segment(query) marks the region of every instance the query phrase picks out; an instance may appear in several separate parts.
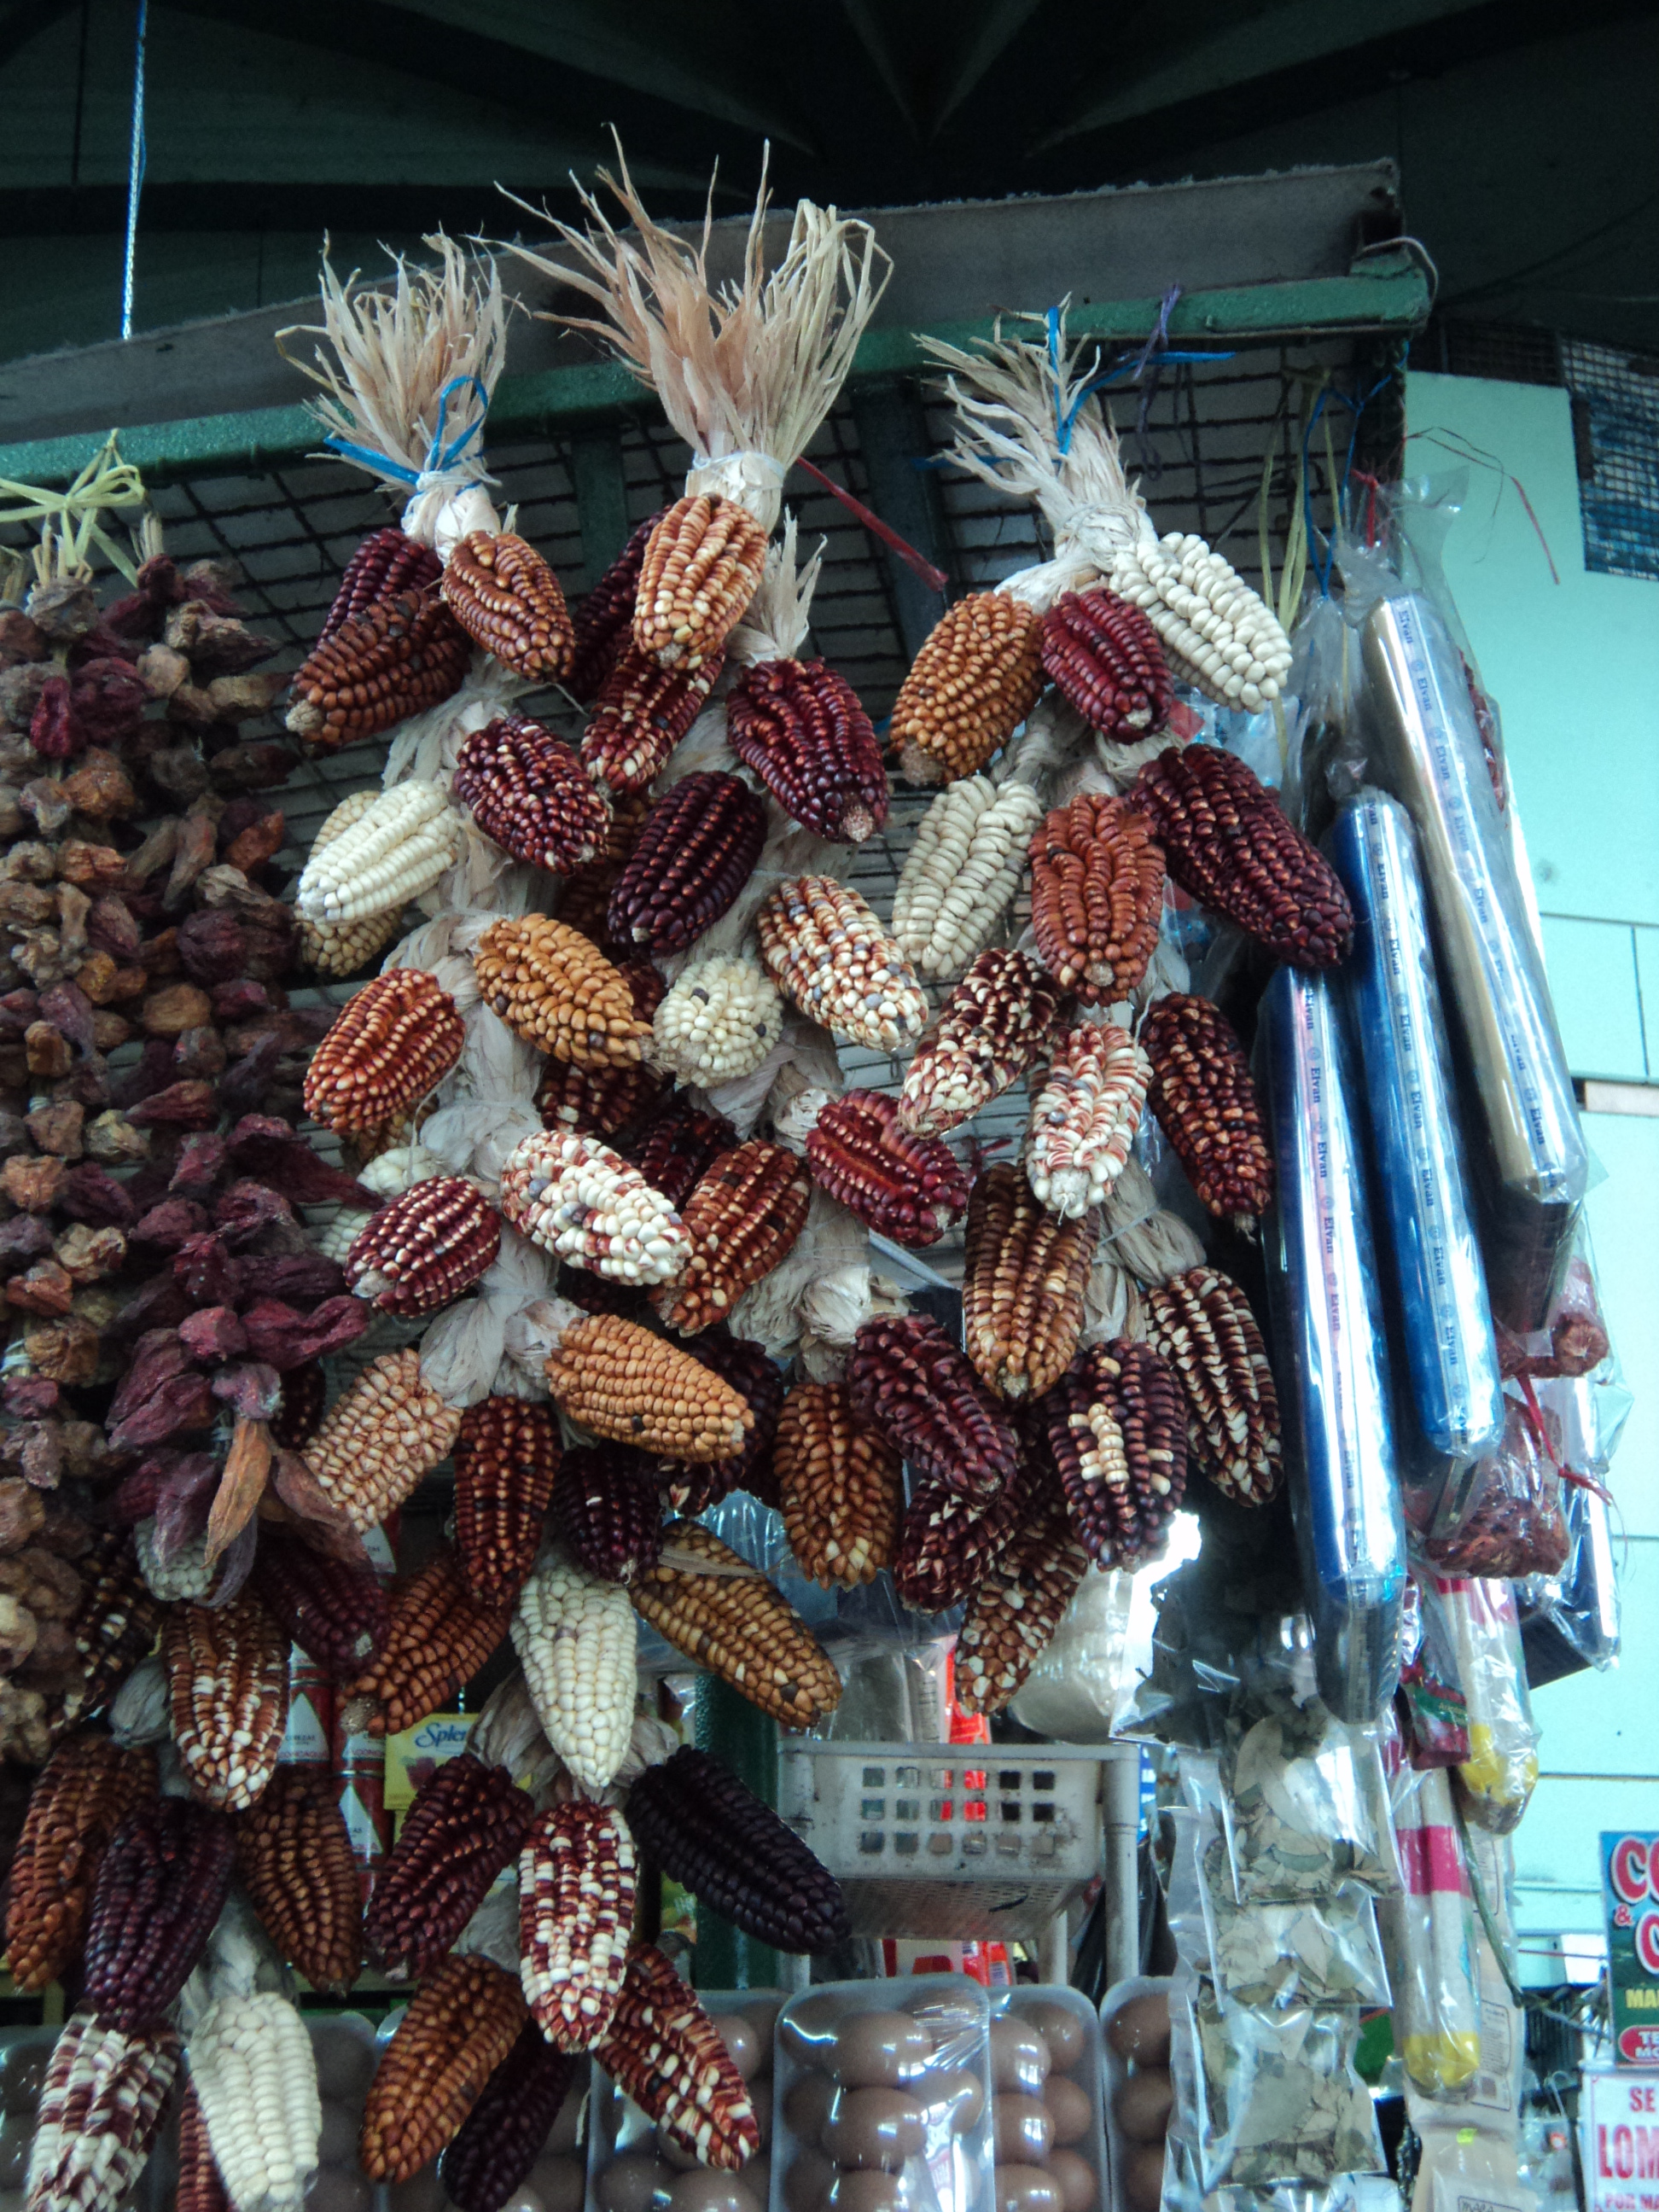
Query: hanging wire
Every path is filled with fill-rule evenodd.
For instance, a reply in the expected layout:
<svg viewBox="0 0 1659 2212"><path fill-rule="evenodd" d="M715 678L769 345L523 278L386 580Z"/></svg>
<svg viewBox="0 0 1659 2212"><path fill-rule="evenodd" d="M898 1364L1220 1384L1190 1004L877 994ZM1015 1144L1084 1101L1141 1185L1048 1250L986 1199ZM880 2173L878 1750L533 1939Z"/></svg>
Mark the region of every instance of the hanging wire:
<svg viewBox="0 0 1659 2212"><path fill-rule="evenodd" d="M145 123L145 76L148 0L138 0L136 52L135 57L122 301L121 337L125 341L132 336L136 252L139 205L147 161L147 145Z"/></svg>

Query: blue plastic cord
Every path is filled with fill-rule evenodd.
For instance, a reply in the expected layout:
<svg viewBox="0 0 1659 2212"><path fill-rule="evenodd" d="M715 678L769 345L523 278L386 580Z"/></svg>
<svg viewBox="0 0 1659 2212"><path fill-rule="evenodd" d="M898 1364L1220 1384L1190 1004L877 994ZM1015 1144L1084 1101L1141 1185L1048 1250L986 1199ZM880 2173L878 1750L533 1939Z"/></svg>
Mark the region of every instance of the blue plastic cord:
<svg viewBox="0 0 1659 2212"><path fill-rule="evenodd" d="M1327 398L1334 399L1350 410L1353 419L1340 482L1346 486L1352 467L1360 422L1367 406L1391 380L1391 373L1379 379L1359 399L1329 385L1321 388L1305 428L1302 450L1304 517L1309 554L1322 596L1328 599L1336 549L1336 526L1340 518L1340 489L1333 486L1334 527L1327 542L1326 557L1322 567L1317 551L1321 535L1316 529L1313 515L1310 449L1313 433L1321 417Z"/></svg>
<svg viewBox="0 0 1659 2212"><path fill-rule="evenodd" d="M1069 410L1061 410L1059 395L1060 377L1060 308L1051 305L1046 315L1049 362L1055 393L1056 443L1060 456L1067 454L1077 417L1089 396L1125 378L1139 383L1148 366L1227 361L1234 357L1232 351L1194 352L1167 348L1168 322L1183 289L1177 284L1169 288L1163 298L1155 326L1137 355L1125 354L1110 368L1083 386ZM1138 427L1145 430L1145 407Z"/></svg>
<svg viewBox="0 0 1659 2212"><path fill-rule="evenodd" d="M477 375L460 374L451 380L439 394L439 418L423 471L418 472L372 449L356 444L337 432L324 440L329 449L376 472L417 489L423 477L446 472L483 427L483 415L446 447L444 441L448 400L452 393L465 386L475 389L486 412L489 403L489 392Z"/></svg>
<svg viewBox="0 0 1659 2212"><path fill-rule="evenodd" d="M139 206L147 161L147 142L145 116L145 76L148 0L138 0L132 105L122 299L121 336L124 341L132 337L137 238Z"/></svg>

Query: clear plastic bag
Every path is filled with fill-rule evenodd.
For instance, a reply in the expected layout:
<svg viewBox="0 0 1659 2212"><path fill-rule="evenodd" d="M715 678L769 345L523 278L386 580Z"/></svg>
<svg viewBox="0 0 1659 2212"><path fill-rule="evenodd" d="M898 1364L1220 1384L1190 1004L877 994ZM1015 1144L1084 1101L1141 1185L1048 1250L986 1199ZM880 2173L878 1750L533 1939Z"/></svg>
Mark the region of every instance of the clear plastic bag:
<svg viewBox="0 0 1659 2212"><path fill-rule="evenodd" d="M1089 1569L1055 1632L1033 1666L1024 1685L1010 1706L1011 1716L1025 1728L1062 1742L1083 1744L1109 1742L1127 1694L1127 1648L1133 1577L1123 1571Z"/></svg>
<svg viewBox="0 0 1659 2212"><path fill-rule="evenodd" d="M1407 2077L1420 2094L1435 2099L1467 2098L1480 2066L1481 2051L1471 1899L1454 1820L1449 1780L1442 1769L1419 1772L1403 1765L1395 1779L1392 1806L1404 1881L1402 1894L1380 1902L1377 1912L1393 1991L1394 2041Z"/></svg>
<svg viewBox="0 0 1659 2212"><path fill-rule="evenodd" d="M1200 2184L1206 2192L1225 2186L1258 2188L1289 2184L1327 2185L1340 2175L1386 2170L1370 2093L1353 2065L1360 2027L1358 2009L1293 2004L1266 2012L1234 2004L1204 1977L1178 1982L1172 2009L1187 2028L1173 2046L1193 2067ZM1182 2066L1176 2063L1176 2096L1182 2102Z"/></svg>
<svg viewBox="0 0 1659 2212"><path fill-rule="evenodd" d="M1586 1666L1606 1670L1617 1660L1620 1642L1620 1606L1609 1509L1605 1498L1583 1487L1570 1487L1565 1500L1570 1551L1562 1570L1553 1577L1534 1577L1516 1585L1515 1592L1528 1681L1534 1687Z"/></svg>
<svg viewBox="0 0 1659 2212"><path fill-rule="evenodd" d="M1537 1733L1532 1719L1514 1596L1509 1584L1501 1581L1434 1577L1425 1586L1425 1599L1441 1613L1468 1707L1471 1755L1455 1771L1459 1800L1468 1819L1496 1835L1506 1834L1520 1824L1538 1777Z"/></svg>
<svg viewBox="0 0 1659 2212"><path fill-rule="evenodd" d="M1402 1669L1401 1690L1395 1706L1395 1718L1410 1765L1415 1769L1453 1767L1467 1762L1471 1755L1467 1704L1458 1680L1455 1658L1444 1609L1425 1602L1421 1583L1414 1574L1408 1594L1407 1616L1410 1633L1408 1658Z"/></svg>
<svg viewBox="0 0 1659 2212"><path fill-rule="evenodd" d="M1561 1476L1537 1412L1517 1396L1505 1399L1506 1419L1500 1448L1448 1482L1420 1545L1424 1559L1442 1575L1511 1578L1559 1573L1571 1549Z"/></svg>
<svg viewBox="0 0 1659 2212"><path fill-rule="evenodd" d="M1374 1735L1337 1722L1316 1699L1299 1708L1287 1699L1246 1729L1221 1759L1222 1801L1235 1895L1241 1904L1285 1903L1323 1897L1339 1881L1352 1881L1376 1894L1389 1894L1401 1885L1379 1747Z"/></svg>

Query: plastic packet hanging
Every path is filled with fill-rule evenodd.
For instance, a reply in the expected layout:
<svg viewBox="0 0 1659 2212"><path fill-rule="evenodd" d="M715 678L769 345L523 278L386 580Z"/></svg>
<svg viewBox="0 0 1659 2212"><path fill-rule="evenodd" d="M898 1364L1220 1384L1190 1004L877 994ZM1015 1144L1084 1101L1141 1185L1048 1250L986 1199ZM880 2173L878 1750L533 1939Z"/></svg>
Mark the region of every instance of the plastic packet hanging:
<svg viewBox="0 0 1659 2212"><path fill-rule="evenodd" d="M1416 1771L1403 1765L1394 1780L1393 1812L1404 1881L1401 1895L1380 1901L1376 1911L1393 1991L1394 2041L1408 2078L1421 2094L1437 2099L1468 2097L1480 2065L1481 2051L1469 1888L1455 1825L1449 1784L1443 1770Z"/></svg>
<svg viewBox="0 0 1659 2212"><path fill-rule="evenodd" d="M1359 1722L1378 1718L1398 1686L1401 1621L1407 1575L1404 1528L1395 1468L1386 1340L1366 1206L1364 1167L1358 1146L1335 996L1328 977L1279 968L1261 1002L1256 1059L1275 1151L1275 1192L1263 1234L1291 1503L1315 1633L1319 1692L1338 1717Z"/></svg>
<svg viewBox="0 0 1659 2212"><path fill-rule="evenodd" d="M1419 593L1383 598L1367 617L1363 635L1376 779L1404 804L1414 822L1446 998L1480 1208L1483 1251L1493 1314L1508 1327L1524 1333L1544 1323L1588 1184L1588 1157L1539 951L1499 811L1463 665L1438 613Z"/></svg>
<svg viewBox="0 0 1659 2212"><path fill-rule="evenodd" d="M1069 1743L1109 1742L1130 1686L1127 1679L1130 1610L1133 1591L1133 1577L1121 1571L1090 1567L1054 1634L1033 1665L1025 1683L1009 1707L1012 1717L1036 1734Z"/></svg>
<svg viewBox="0 0 1659 2212"><path fill-rule="evenodd" d="M1407 1620L1413 1632L1394 1712L1409 1765L1417 1769L1455 1766L1466 1763L1471 1755L1467 1703L1457 1679L1455 1658L1443 1609L1426 1602L1421 1584L1414 1574L1407 1595Z"/></svg>
<svg viewBox="0 0 1659 2212"><path fill-rule="evenodd" d="M1559 1467L1552 1455L1539 1413L1519 1398L1506 1398L1504 1430L1498 1449L1448 1481L1433 1518L1421 1540L1421 1554L1441 1575L1512 1578L1536 1574L1554 1575L1565 1565L1570 1547Z"/></svg>
<svg viewBox="0 0 1659 2212"><path fill-rule="evenodd" d="M1570 1260L1560 1287L1540 1329L1522 1336L1500 1328L1499 1350L1504 1375L1539 1378L1576 1377L1590 1372L1610 1355L1610 1340L1601 1310L1598 1292L1581 1224L1577 1248Z"/></svg>
<svg viewBox="0 0 1659 2212"><path fill-rule="evenodd" d="M1395 799L1367 789L1341 808L1326 844L1357 917L1355 945L1339 985L1364 1069L1363 1094L1390 1271L1398 1298L1406 1367L1419 1431L1434 1452L1461 1462L1495 1449L1504 1421L1497 1346L1465 1178L1463 1145L1452 1097L1452 1073L1410 817Z"/></svg>
<svg viewBox="0 0 1659 2212"><path fill-rule="evenodd" d="M1588 1666L1605 1670L1617 1659L1620 1639L1620 1603L1609 1509L1606 1498L1583 1487L1571 1486L1565 1499L1570 1553L1560 1572L1553 1577L1532 1577L1516 1586L1515 1592L1528 1683L1536 1687Z"/></svg>
<svg viewBox="0 0 1659 2212"><path fill-rule="evenodd" d="M1338 1881L1352 1880L1376 1895L1396 1890L1401 1883L1379 1748L1374 1735L1335 1721L1316 1699L1299 1708L1287 1701L1247 1728L1222 1758L1223 1808L1235 1893L1242 1905L1322 1898Z"/></svg>
<svg viewBox="0 0 1659 2212"><path fill-rule="evenodd" d="M1520 1824L1538 1777L1537 1733L1532 1719L1514 1596L1509 1583L1497 1580L1435 1577L1425 1585L1425 1600L1441 1612L1468 1708L1471 1755L1455 1771L1460 1801L1468 1819L1495 1834L1506 1834Z"/></svg>
<svg viewBox="0 0 1659 2212"><path fill-rule="evenodd" d="M1172 2014L1184 2014L1187 2035L1175 2038L1174 2052L1185 2045L1195 2076L1196 2148L1202 2190L1328 2183L1342 2174L1386 2170L1370 2092L1353 2066L1360 2026L1358 2008L1293 2004L1268 2011L1232 2003L1205 1977L1182 1978L1172 2001ZM1182 2068L1176 2064L1176 2096L1181 2100Z"/></svg>

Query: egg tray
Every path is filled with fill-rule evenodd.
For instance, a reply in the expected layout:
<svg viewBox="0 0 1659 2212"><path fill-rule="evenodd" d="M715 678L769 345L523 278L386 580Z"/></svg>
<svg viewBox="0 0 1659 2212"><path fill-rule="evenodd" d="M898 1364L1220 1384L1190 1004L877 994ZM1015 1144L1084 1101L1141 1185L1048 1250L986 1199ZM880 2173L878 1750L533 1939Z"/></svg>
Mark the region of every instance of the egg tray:
<svg viewBox="0 0 1659 2212"><path fill-rule="evenodd" d="M1011 2019L1042 2030L1055 2011L1065 2014L1074 2025L1079 2045L1073 2064L1065 2068L1055 2058L1048 2079L1066 2078L1074 2084L1088 2101L1088 2118L1081 2134L1061 2147L1076 2153L1094 2177L1094 2197L1089 2207L1076 2206L1076 2212L1110 2212L1110 2190L1105 2136L1105 2059L1100 2014L1080 1992L1065 1984L1021 1984L989 1993L993 2025L1000 2019ZM998 2105L1001 2096L994 2050L992 2095L994 2130L1000 2136ZM1000 2185L995 2202L1001 2206L1004 2196ZM1064 2212L1073 2212L1069 2201Z"/></svg>
<svg viewBox="0 0 1659 2212"><path fill-rule="evenodd" d="M1123 2178L1133 2146L1119 2130L1116 2108L1118 2094L1130 2078L1130 2065L1103 2033L1102 2044L1108 2166L1110 2184L1109 2212L1129 2212L1123 2191ZM1134 1999L1159 1993L1167 1997L1173 1986L1173 1978L1138 1975L1121 1980L1107 1991L1101 2002L1099 2016L1103 2030L1121 2009Z"/></svg>

